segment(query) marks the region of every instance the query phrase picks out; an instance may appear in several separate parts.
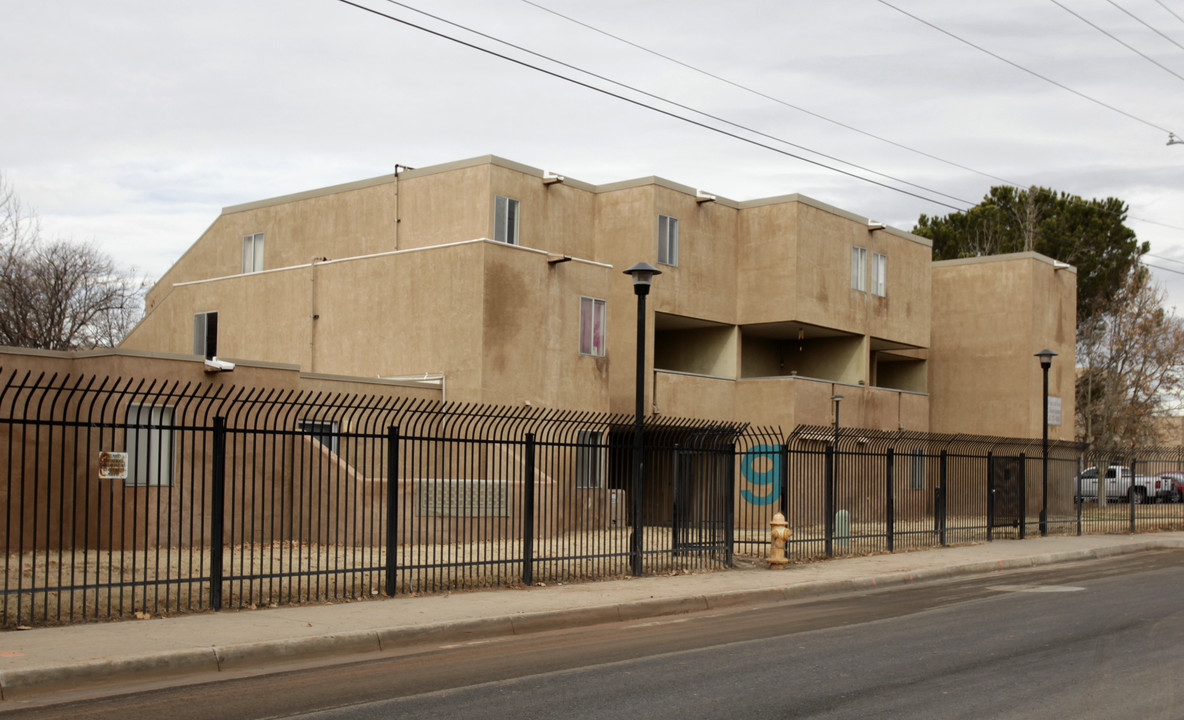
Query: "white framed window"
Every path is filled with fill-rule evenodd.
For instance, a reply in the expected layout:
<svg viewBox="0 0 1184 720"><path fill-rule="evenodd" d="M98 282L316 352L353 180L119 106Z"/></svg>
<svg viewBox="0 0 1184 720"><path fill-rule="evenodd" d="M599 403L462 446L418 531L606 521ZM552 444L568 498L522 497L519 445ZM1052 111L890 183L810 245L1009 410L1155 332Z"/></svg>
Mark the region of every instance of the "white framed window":
<svg viewBox="0 0 1184 720"><path fill-rule="evenodd" d="M339 427L337 421L321 420L299 420L299 426L301 431L335 454L339 454L338 440L339 436Z"/></svg>
<svg viewBox="0 0 1184 720"><path fill-rule="evenodd" d="M873 252L872 257L872 266L871 289L872 294L881 297L886 297L886 280L887 272L886 268L887 262L887 258L885 254Z"/></svg>
<svg viewBox="0 0 1184 720"><path fill-rule="evenodd" d="M194 314L194 346L193 353L210 359L217 355L218 322L218 313L214 311Z"/></svg>
<svg viewBox="0 0 1184 720"><path fill-rule="evenodd" d="M867 249L855 245L852 249L851 266L851 286L853 290L864 292L867 290Z"/></svg>
<svg viewBox="0 0 1184 720"><path fill-rule="evenodd" d="M912 449L909 454L910 460L910 468L909 477L911 490L925 490L925 463L926 459L922 450L918 449Z"/></svg>
<svg viewBox="0 0 1184 720"><path fill-rule="evenodd" d="M678 219L667 215L658 214L658 263L674 266L678 266Z"/></svg>
<svg viewBox="0 0 1184 720"><path fill-rule="evenodd" d="M243 236L242 255L242 273L251 273L263 270L264 250L264 233L260 232Z"/></svg>
<svg viewBox="0 0 1184 720"><path fill-rule="evenodd" d="M576 487L592 489L604 487L606 446L604 431L582 429L577 431L576 440Z"/></svg>
<svg viewBox="0 0 1184 720"><path fill-rule="evenodd" d="M173 484L174 451L172 426L174 422L174 408L170 406L143 404L128 404L125 434L126 450L129 464L126 485L141 486L169 486Z"/></svg>
<svg viewBox="0 0 1184 720"><path fill-rule="evenodd" d="M519 200L498 195L495 198L495 218L494 237L495 241L513 245L519 244Z"/></svg>
<svg viewBox="0 0 1184 720"><path fill-rule="evenodd" d="M580 354L601 357L605 356L605 312L606 304L605 300L588 297L580 297Z"/></svg>

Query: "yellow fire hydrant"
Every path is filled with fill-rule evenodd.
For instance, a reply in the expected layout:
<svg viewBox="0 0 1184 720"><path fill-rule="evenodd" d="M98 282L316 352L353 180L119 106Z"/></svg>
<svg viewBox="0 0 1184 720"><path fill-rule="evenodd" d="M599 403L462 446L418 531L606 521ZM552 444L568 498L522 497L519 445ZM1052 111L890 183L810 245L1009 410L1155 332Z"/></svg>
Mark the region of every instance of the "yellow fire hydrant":
<svg viewBox="0 0 1184 720"><path fill-rule="evenodd" d="M776 513L770 523L770 533L772 545L768 561L770 569L779 569L783 567L789 562L786 556L786 543L791 534L785 516L780 513Z"/></svg>

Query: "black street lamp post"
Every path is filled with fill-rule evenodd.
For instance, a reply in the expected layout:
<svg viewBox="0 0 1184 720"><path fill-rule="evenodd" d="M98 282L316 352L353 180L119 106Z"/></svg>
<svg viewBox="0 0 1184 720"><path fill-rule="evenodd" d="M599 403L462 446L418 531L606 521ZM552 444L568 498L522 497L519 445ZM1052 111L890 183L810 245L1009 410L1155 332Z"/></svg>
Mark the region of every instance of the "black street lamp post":
<svg viewBox="0 0 1184 720"><path fill-rule="evenodd" d="M1042 459L1042 507L1040 515L1040 536L1047 536L1048 532L1048 470L1049 452L1048 447L1049 407L1049 371L1052 359L1058 354L1048 349L1044 349L1034 355L1039 358L1043 374Z"/></svg>
<svg viewBox="0 0 1184 720"><path fill-rule="evenodd" d="M654 276L661 274L660 270L645 262L639 262L623 272L632 276L637 303L636 388L635 395L634 448L634 475L632 491L632 530L630 554L632 575L639 576L643 571L642 541L644 530L642 521L643 505L644 471L643 427L645 384L645 344L646 340L645 325L646 316L645 303Z"/></svg>

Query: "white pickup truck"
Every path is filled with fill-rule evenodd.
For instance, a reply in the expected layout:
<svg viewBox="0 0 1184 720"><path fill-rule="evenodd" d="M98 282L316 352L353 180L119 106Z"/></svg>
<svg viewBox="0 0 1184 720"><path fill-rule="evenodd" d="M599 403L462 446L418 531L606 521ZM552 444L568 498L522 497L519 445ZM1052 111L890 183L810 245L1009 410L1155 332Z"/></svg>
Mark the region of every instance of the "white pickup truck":
<svg viewBox="0 0 1184 720"><path fill-rule="evenodd" d="M1136 475L1132 487L1130 466L1109 466L1106 471L1105 480L1105 493L1108 501L1124 501L1129 500L1136 503L1151 501L1163 501L1170 498L1175 489L1172 482L1156 476ZM1083 470L1079 477L1079 492L1082 500L1098 500L1098 469L1092 466Z"/></svg>

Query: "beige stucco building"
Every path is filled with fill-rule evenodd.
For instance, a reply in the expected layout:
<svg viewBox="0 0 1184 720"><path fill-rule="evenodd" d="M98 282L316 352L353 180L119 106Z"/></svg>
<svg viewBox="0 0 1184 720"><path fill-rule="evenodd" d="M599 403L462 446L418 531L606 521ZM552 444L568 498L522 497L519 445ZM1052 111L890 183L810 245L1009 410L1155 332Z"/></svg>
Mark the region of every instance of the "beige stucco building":
<svg viewBox="0 0 1184 720"><path fill-rule="evenodd" d="M625 269L642 260L661 269L647 302L645 404L653 413L793 426L833 422L833 396L840 395L843 426L1036 437L1040 434L1041 370L1033 354L1046 346L1059 354L1049 379L1064 421L1050 429L1051 437L1072 439L1075 271L1033 253L933 264L930 241L797 194L738 203L655 177L595 186L493 157L482 157L227 208L147 295L146 317L122 344L125 350L202 355L294 365L309 373L379 378L434 379L447 400L632 413L634 402L637 304Z"/></svg>

